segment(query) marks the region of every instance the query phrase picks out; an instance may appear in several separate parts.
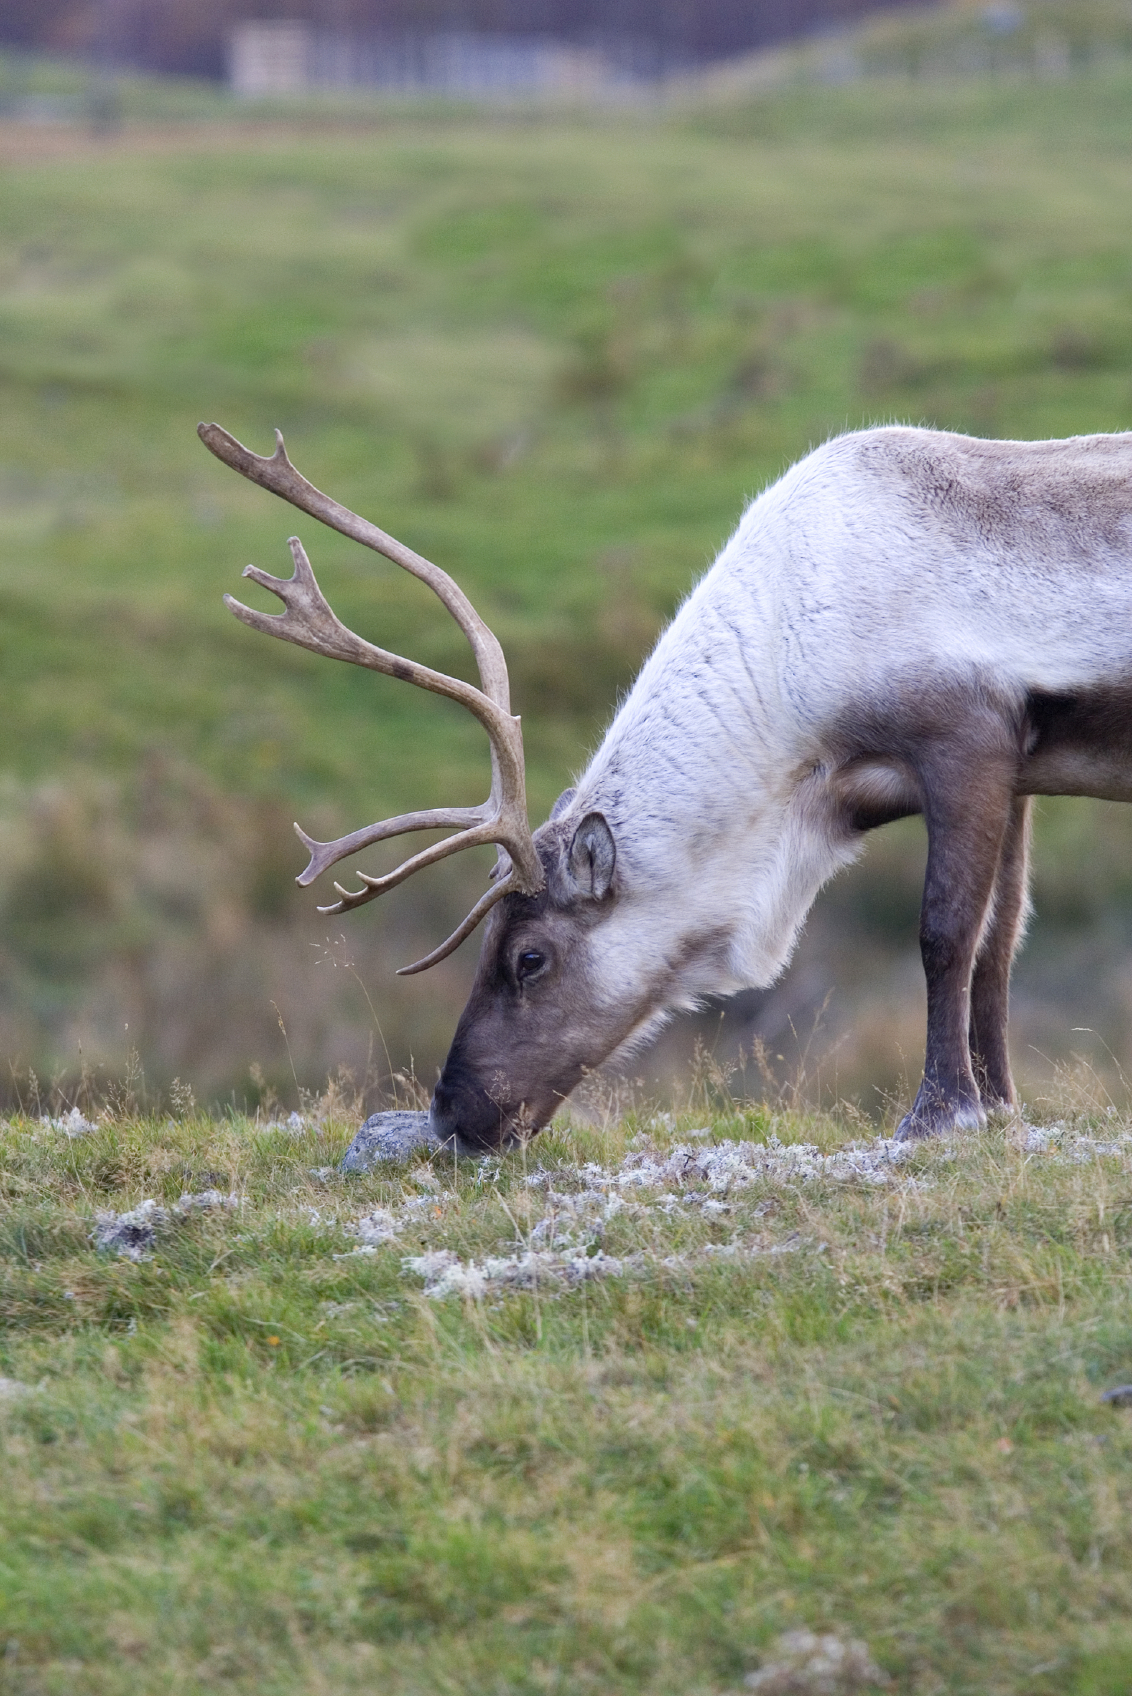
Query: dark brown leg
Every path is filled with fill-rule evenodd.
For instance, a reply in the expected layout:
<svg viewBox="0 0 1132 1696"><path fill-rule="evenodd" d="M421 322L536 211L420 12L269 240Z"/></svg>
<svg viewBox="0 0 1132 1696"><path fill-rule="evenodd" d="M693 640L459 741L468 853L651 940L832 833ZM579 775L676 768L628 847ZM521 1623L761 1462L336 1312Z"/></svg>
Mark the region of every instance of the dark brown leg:
<svg viewBox="0 0 1132 1696"><path fill-rule="evenodd" d="M1016 1101L1007 1048L1007 1027L1011 965L1023 932L1028 909L1028 873L1031 807L1030 797L1015 798L1002 848L994 889L992 913L979 948L971 986L970 1046L973 1069L985 1110L1012 1108Z"/></svg>
<svg viewBox="0 0 1132 1696"><path fill-rule="evenodd" d="M929 846L919 939L929 995L924 1076L914 1104L897 1129L897 1139L906 1140L985 1124L985 1113L972 1068L969 1041L972 975L976 956L984 932L1012 807L1016 758L1009 749L950 745L946 755L921 768Z"/></svg>

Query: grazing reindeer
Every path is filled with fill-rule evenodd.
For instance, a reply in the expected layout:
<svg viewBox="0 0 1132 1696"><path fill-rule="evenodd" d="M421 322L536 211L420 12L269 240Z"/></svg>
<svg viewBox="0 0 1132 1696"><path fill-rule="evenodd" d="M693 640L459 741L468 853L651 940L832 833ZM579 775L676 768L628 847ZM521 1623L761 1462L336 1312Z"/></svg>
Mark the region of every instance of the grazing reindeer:
<svg viewBox="0 0 1132 1696"><path fill-rule="evenodd" d="M298 832L312 855L300 885L367 845L406 832L445 826L458 832L380 878L367 877L323 912L350 910L460 847L491 841L500 847L493 885L450 939L408 972L441 960L490 913L475 982L432 1100L433 1128L470 1151L497 1148L543 1126L588 1070L705 996L772 983L822 883L857 856L868 830L922 812L930 841L919 935L928 991L926 1064L918 1095L896 1133L903 1139L985 1124L986 1112L1015 1105L1006 1041L1009 971L1025 918L1030 796L1063 793L1132 801L1132 433L1021 444L894 426L844 435L813 452L752 503L731 540L662 636L587 769L533 836L527 823L521 741L500 646L446 574L312 488L289 464L280 438L272 459L258 458L213 424L200 433L217 457L306 512L394 560L432 586L468 636L480 669L481 690L370 646L339 624L319 591L300 543L291 541L296 574L284 582L249 566L244 573L284 601L280 616L227 603L251 627L462 700L489 732L493 786L483 807L406 814L324 845Z"/></svg>

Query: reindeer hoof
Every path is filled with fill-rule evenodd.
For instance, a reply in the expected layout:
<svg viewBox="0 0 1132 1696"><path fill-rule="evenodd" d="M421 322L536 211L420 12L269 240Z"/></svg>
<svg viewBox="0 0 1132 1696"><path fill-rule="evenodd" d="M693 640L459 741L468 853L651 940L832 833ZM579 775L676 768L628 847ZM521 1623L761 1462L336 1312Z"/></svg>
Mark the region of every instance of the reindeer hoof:
<svg viewBox="0 0 1132 1696"><path fill-rule="evenodd" d="M894 1140L898 1142L906 1142L924 1139L936 1134L934 1127L926 1124L916 1116L914 1112L909 1112L900 1121L894 1133Z"/></svg>
<svg viewBox="0 0 1132 1696"><path fill-rule="evenodd" d="M920 1140L952 1133L985 1128L986 1116L982 1109L965 1105L939 1106L927 1111L918 1104L900 1121L894 1134L895 1140L901 1142Z"/></svg>

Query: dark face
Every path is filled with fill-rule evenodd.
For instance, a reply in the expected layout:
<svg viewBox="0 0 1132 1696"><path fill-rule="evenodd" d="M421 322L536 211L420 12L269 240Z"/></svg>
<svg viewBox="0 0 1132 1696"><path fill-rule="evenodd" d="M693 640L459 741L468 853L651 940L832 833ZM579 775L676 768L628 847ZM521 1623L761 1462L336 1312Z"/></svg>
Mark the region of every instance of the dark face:
<svg viewBox="0 0 1132 1696"><path fill-rule="evenodd" d="M589 964L592 935L613 908L616 852L608 825L600 814L589 814L571 835L553 822L537 832L536 840L548 886L536 897L508 896L490 913L475 981L432 1099L433 1129L468 1153L485 1153L509 1146L543 1127L589 1069L599 1065L628 1033L596 1005Z"/></svg>

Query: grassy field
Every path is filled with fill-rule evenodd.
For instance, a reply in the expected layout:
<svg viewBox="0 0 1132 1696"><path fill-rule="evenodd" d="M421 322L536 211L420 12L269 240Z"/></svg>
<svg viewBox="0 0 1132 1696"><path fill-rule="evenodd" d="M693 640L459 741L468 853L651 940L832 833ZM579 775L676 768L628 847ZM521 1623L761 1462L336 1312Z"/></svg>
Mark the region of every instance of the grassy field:
<svg viewBox="0 0 1132 1696"><path fill-rule="evenodd" d="M479 887L483 866L449 867L330 931L288 881L303 862L288 821L331 832L404 807L479 798L487 773L480 731L445 703L250 636L219 607L246 560L282 570L289 512L212 462L194 438L198 417L217 418L261 449L278 423L303 471L455 572L504 638L524 719L536 817L580 764L661 623L722 541L750 495L831 431L896 417L985 434L1036 437L1132 424L1132 151L1127 122L1132 70L1116 63L1064 79L802 86L664 111L484 114L393 111L376 120L253 121L211 97L209 121L158 123L152 89L116 135L9 123L0 134L0 663L6 691L0 796L0 1043L19 1075L76 1077L80 1055L118 1070L133 1045L155 1085L188 1076L202 1098L256 1102L248 1067L315 1089L340 1062L371 1072L375 1005L393 1061L431 1076L468 983L475 947L421 981L394 985L391 969L436 939ZM1086 1024L1127 1060L1124 960L1132 928L1132 831L1117 809L1048 806L1039 827L1038 932L1020 983L1020 1048L1063 1056ZM831 1036L867 1030L839 1050L843 1088L900 1087L919 1043L916 992L888 962L914 937L918 826L892 833L823 905L807 962L806 1010L835 988ZM370 636L447 669L467 666L460 639L422 588L332 536L299 524L335 607ZM170 94L169 117L195 109L185 90Z"/></svg>
<svg viewBox="0 0 1132 1696"><path fill-rule="evenodd" d="M1127 1500L1132 1414L1099 1398L1132 1377L1128 1258L1132 1237L1132 1121L1072 1093L1046 1105L1042 1132L1019 1124L897 1155L854 1116L629 1111L598 1132L565 1122L504 1162L419 1161L369 1177L342 1178L335 1166L357 1120L340 1101L299 1125L197 1117L140 1118L130 1110L129 1084L87 1132L20 1117L0 1126L0 1684L5 1696L245 1691L724 1696L759 1669L764 1693L893 1690L931 1696L1123 1696L1132 1681L1132 1547ZM858 1683L791 1679L782 1634L803 1629L863 1643ZM93 1243L141 1206L131 1257Z"/></svg>
<svg viewBox="0 0 1132 1696"><path fill-rule="evenodd" d="M1128 1059L1132 833L1120 809L1046 805L1038 827L1038 925L1020 976L1015 1049L1030 1082L1028 1122L897 1152L855 1104L822 1113L788 1092L744 1108L725 1052L701 1053L688 1108L593 1095L520 1154L473 1164L437 1158L347 1179L336 1165L362 1114L411 1055L425 1083L448 1038L475 951L403 984L391 972L454 921L482 871L452 867L329 931L288 885L301 863L288 820L332 831L402 807L478 798L487 771L478 731L438 701L252 637L219 608L246 560L282 569L289 513L208 459L193 426L213 416L263 450L278 423L301 470L456 573L500 633L509 652L540 816L583 757L657 629L759 486L831 431L893 417L1027 438L1132 426L1132 70L1117 63L1059 78L798 85L625 114L413 112L252 119L199 89L128 88L120 132L0 122L0 669L5 691L0 803L0 1038L11 1108L0 1124L0 1696L374 1692L476 1696L835 1696L852 1688L924 1696L1123 1696L1132 1684L1131 1412L1100 1397L1131 1378L1132 1118L1089 1069L1041 1071L1028 1046ZM913 936L919 834L884 832L863 866L828 892L782 996L786 1022L833 990L828 1088L907 1098L921 1032ZM334 606L367 635L446 669L467 666L460 642L419 585L299 523ZM800 1629L845 1646L840 1685L798 1671ZM43 70L44 94L79 88Z"/></svg>

